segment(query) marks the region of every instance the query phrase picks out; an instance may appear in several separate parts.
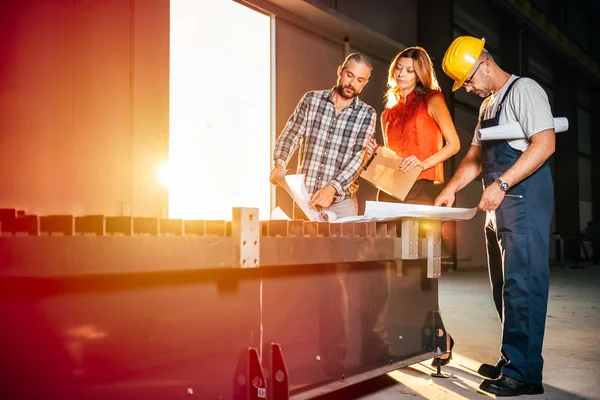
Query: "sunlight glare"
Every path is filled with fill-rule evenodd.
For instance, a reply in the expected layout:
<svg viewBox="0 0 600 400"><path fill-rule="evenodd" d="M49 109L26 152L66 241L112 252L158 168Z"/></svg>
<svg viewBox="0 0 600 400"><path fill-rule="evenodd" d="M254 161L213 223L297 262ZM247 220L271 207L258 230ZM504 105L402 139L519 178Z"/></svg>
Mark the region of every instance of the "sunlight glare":
<svg viewBox="0 0 600 400"><path fill-rule="evenodd" d="M271 134L270 99L270 50L270 17L231 0L171 0L170 49L170 115L169 162L160 168L160 180L166 182L169 192L169 218L231 220L231 207L257 207L261 216L269 216L271 187L269 182Z"/></svg>

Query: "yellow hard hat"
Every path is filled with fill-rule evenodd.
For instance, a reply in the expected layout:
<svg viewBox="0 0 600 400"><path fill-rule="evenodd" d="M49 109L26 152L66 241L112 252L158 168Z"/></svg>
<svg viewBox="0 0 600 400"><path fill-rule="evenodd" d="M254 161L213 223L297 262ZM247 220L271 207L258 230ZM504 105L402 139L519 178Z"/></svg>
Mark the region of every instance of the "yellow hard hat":
<svg viewBox="0 0 600 400"><path fill-rule="evenodd" d="M460 36L453 41L445 53L442 63L443 70L449 77L455 81L452 88L452 92L458 90L464 83L467 78L469 73L479 57L484 47L485 39L480 39L470 36Z"/></svg>

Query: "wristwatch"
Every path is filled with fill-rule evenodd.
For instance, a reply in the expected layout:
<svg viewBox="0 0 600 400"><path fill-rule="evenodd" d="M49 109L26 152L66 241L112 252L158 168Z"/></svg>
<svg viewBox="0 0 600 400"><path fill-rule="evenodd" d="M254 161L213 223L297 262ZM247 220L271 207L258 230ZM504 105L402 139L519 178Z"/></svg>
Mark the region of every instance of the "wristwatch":
<svg viewBox="0 0 600 400"><path fill-rule="evenodd" d="M498 178L495 182L497 183L502 191L505 192L509 189L509 185L507 182L503 182L502 180Z"/></svg>

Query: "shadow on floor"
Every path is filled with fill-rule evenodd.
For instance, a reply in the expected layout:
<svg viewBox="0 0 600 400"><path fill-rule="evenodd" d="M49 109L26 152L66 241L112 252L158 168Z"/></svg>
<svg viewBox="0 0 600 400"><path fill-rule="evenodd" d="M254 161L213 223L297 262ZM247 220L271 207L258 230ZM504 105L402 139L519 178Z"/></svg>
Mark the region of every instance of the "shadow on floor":
<svg viewBox="0 0 600 400"><path fill-rule="evenodd" d="M435 368L430 366L430 361L419 363L408 367L393 371L385 375L343 389L337 392L318 397L318 400L362 400L369 399L373 400L432 399L457 400L495 398L495 396L479 390L478 387L482 379L476 371L480 363L456 353L452 362L441 370L450 377L446 379L431 377L431 373L435 372ZM582 397L559 389L544 383L545 394L537 396L527 396L528 399L567 400L586 400Z"/></svg>

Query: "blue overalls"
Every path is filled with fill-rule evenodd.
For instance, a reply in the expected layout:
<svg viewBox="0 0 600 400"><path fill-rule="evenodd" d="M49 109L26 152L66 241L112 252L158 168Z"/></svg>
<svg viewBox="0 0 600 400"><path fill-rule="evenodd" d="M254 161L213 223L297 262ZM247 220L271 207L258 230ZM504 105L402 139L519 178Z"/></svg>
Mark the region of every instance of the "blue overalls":
<svg viewBox="0 0 600 400"><path fill-rule="evenodd" d="M487 211L485 231L488 255L488 264L494 302L502 324L502 356L508 363L502 367L502 374L529 383L538 384L542 382L543 359L541 354L545 325L549 286L549 233L554 204L551 172L547 160L535 173L510 188L507 193L523 197L505 196L497 211ZM522 152L511 147L506 140L482 141L483 186L494 185L496 180L516 162ZM512 82L499 105L495 117L480 122L482 128L498 125L503 104L517 79Z"/></svg>

